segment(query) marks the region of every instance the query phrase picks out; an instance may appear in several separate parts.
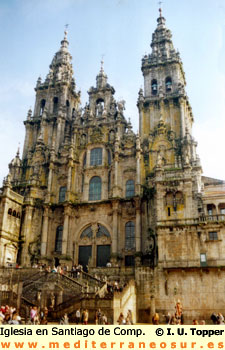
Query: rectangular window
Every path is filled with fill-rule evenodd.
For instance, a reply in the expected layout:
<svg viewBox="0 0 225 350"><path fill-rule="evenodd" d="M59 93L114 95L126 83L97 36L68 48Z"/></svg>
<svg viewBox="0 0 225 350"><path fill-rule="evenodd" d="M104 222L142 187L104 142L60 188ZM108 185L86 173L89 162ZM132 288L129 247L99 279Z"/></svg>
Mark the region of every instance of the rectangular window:
<svg viewBox="0 0 225 350"><path fill-rule="evenodd" d="M172 215L171 214L171 211L169 207L168 208L168 216Z"/></svg>
<svg viewBox="0 0 225 350"><path fill-rule="evenodd" d="M201 253L200 256L200 265L203 266L207 266L207 262L206 255L205 253Z"/></svg>
<svg viewBox="0 0 225 350"><path fill-rule="evenodd" d="M102 148L96 148L91 150L90 159L90 164L91 166L100 165L102 164Z"/></svg>
<svg viewBox="0 0 225 350"><path fill-rule="evenodd" d="M214 241L214 240L218 240L218 236L217 232L209 232L209 240Z"/></svg>
<svg viewBox="0 0 225 350"><path fill-rule="evenodd" d="M225 208L221 208L220 211L221 214L225 214Z"/></svg>

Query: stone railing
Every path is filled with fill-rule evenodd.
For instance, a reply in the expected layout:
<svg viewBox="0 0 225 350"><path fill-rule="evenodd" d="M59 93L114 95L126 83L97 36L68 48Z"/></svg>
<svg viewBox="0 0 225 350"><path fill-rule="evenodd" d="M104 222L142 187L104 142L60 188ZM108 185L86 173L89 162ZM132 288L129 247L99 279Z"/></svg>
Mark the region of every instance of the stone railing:
<svg viewBox="0 0 225 350"><path fill-rule="evenodd" d="M207 259L203 266L202 264L201 266L200 259L184 260L179 260L163 261L159 261L159 265L160 265L165 269L182 269L186 270L196 268L210 268L225 269L225 259L219 259L221 258L216 259Z"/></svg>
<svg viewBox="0 0 225 350"><path fill-rule="evenodd" d="M192 225L205 224L213 222L215 223L220 222L225 222L225 214L220 214L216 215L213 215L203 216L196 218L175 219L166 220L162 220L157 222L157 226L167 226L186 225Z"/></svg>

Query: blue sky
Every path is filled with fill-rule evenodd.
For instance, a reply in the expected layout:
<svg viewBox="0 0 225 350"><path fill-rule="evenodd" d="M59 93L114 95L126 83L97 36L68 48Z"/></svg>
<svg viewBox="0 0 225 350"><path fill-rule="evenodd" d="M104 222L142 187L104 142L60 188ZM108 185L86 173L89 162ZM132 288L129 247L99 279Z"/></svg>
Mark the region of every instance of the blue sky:
<svg viewBox="0 0 225 350"><path fill-rule="evenodd" d="M0 21L1 43L0 66L0 142L1 156L0 183L8 171L8 164L14 156L19 143L23 148L24 134L24 122L29 106L33 108L35 100L34 87L39 76L45 77L54 54L59 48L63 37L64 25L69 23L68 36L70 44L69 48L73 58L74 73L77 87L82 93L82 105L87 101L87 89L95 84L96 76L100 68L101 58L104 54L104 68L110 83L116 89L116 99L123 98L126 102L126 117L131 119L135 132L138 128L138 112L136 106L138 91L143 84L141 68L141 58L146 53L150 53L151 36L156 27L156 20L158 16L158 0L146 0L0 0ZM193 132L195 138L198 142L198 150L202 163L204 175L225 179L225 162L224 158L225 142L225 0L163 0L163 14L166 18L166 25L172 31L174 45L180 52L186 74L187 91L193 110L195 121Z"/></svg>

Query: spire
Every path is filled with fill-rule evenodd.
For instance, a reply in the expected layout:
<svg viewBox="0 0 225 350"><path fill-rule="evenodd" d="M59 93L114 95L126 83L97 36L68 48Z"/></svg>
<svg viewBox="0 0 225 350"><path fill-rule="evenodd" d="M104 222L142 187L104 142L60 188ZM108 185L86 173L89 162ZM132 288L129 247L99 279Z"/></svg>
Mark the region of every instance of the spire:
<svg viewBox="0 0 225 350"><path fill-rule="evenodd" d="M73 73L72 62L71 64L72 57L69 52L68 48L69 44L67 37L68 33L66 29L64 31L64 35L59 51L56 52L50 65L49 73L47 75L44 83L42 85L40 81L38 81L38 82L37 88L43 85L46 85L58 83L64 83L71 84L73 90L75 89L75 85L73 77Z"/></svg>
<svg viewBox="0 0 225 350"><path fill-rule="evenodd" d="M62 41L61 42L61 46L60 50L63 51L67 51L68 53L68 47L69 43L67 39L68 32L65 28L64 33L64 37Z"/></svg>
<svg viewBox="0 0 225 350"><path fill-rule="evenodd" d="M20 145L19 145L17 150L16 155L9 164L9 168L11 169L11 167L19 167L21 166L20 153Z"/></svg>
<svg viewBox="0 0 225 350"><path fill-rule="evenodd" d="M104 71L104 67L103 69L104 62L102 58L101 62L101 66L100 71L96 78L96 85L97 89L100 89L105 87L106 86L108 77L107 76L105 72Z"/></svg>
<svg viewBox="0 0 225 350"><path fill-rule="evenodd" d="M182 63L178 52L174 48L172 40L172 35L170 30L166 28L166 21L162 14L162 10L160 6L159 11L159 16L157 19L157 26L152 36L152 40L151 44L152 52L150 55L145 55L142 61L143 65L143 69L145 66L161 64L169 62L177 62Z"/></svg>

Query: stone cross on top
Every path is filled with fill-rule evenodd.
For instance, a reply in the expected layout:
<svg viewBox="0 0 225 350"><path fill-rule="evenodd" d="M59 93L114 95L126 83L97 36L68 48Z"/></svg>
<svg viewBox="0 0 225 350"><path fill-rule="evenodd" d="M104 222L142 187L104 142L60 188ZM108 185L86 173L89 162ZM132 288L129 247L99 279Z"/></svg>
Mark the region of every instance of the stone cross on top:
<svg viewBox="0 0 225 350"><path fill-rule="evenodd" d="M162 11L161 4L162 6L162 1L160 1L158 2L159 6L159 9L160 17L162 17Z"/></svg>

